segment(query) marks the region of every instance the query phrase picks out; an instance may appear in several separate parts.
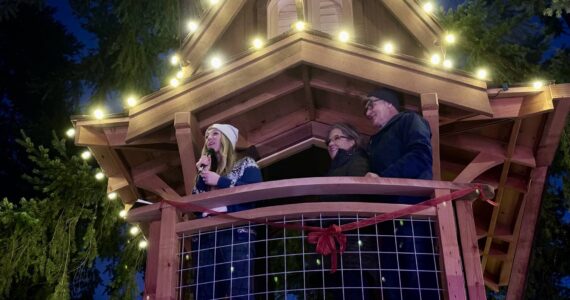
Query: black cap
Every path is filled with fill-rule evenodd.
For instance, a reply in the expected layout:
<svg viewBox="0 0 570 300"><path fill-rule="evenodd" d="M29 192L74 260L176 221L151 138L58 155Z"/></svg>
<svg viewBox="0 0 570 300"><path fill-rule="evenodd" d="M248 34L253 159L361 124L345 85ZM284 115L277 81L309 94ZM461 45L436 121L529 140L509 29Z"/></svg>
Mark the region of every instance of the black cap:
<svg viewBox="0 0 570 300"><path fill-rule="evenodd" d="M392 90L385 88L376 88L366 96L370 97L374 97L387 102L393 105L396 110L400 110L400 94Z"/></svg>

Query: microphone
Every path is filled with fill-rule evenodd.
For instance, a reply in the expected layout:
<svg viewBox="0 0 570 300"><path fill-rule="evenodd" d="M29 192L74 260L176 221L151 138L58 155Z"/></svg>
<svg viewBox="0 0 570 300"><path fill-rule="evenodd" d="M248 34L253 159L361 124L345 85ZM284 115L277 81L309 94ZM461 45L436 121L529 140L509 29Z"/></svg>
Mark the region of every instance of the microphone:
<svg viewBox="0 0 570 300"><path fill-rule="evenodd" d="M214 172L217 168L217 158L216 154L214 150L210 148L208 148L207 151L206 156L210 158L211 161L210 166L210 170L214 170ZM200 171L201 173L206 166L205 164L201 164L199 168L198 169L199 173Z"/></svg>

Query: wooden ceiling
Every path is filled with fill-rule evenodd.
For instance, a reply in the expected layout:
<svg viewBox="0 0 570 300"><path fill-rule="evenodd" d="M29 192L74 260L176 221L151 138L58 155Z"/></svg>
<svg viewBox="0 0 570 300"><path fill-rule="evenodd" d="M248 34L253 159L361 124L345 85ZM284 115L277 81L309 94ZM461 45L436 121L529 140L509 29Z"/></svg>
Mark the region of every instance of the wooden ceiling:
<svg viewBox="0 0 570 300"><path fill-rule="evenodd" d="M256 154L260 167L265 168L313 147L324 147L324 139L330 125L339 122L351 123L366 137L376 131L364 116L360 97L377 86L386 86L404 94L404 108L422 113L421 98L434 92L439 102L439 141L442 179L457 182L485 182L497 187L495 201L500 204L497 208L480 202L474 206L478 239L486 285L493 289L509 285L509 289L522 290L546 172L553 159L570 106L570 84L551 85L538 89L523 87L506 90L487 89L486 83L461 72L451 72L427 66L423 61L402 56L391 56L380 53L373 48L352 43L342 44L319 32L290 32L274 40L262 50L246 52L229 61L219 70L203 70L176 88L165 88L144 98L144 102L129 111L128 115L117 116L102 121L80 116L73 119L76 130L76 144L89 147L108 178L108 192L117 192L128 209L139 198L157 202L160 198L175 199L190 193L195 177L195 161L204 141L203 135L206 128L213 123L231 123L240 129L238 151ZM232 13L244 4L236 0ZM211 15L213 25L219 21Z"/></svg>

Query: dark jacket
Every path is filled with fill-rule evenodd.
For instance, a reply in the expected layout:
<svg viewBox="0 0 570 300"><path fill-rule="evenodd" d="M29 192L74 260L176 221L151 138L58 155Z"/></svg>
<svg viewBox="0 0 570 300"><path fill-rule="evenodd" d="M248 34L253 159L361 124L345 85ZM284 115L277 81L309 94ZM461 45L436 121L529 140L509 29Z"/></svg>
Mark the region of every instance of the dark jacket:
<svg viewBox="0 0 570 300"><path fill-rule="evenodd" d="M226 188L248 184L262 182L262 176L259 167L253 159L249 157L245 157L235 163L230 172L224 176L221 176L216 187L219 188ZM199 175L198 179L194 188L191 194L196 194L206 192L210 190L210 186L206 185ZM244 203L244 204L231 205L227 207L227 212L235 212L252 208L253 204Z"/></svg>
<svg viewBox="0 0 570 300"><path fill-rule="evenodd" d="M336 156L331 163L327 176L364 176L369 170L369 165L367 155L363 150L359 149L352 151L348 151L341 149L339 149Z"/></svg>
<svg viewBox="0 0 570 300"><path fill-rule="evenodd" d="M423 179L431 180L433 176L432 169L432 158L431 135L430 128L426 120L419 115L413 112L401 112L395 116L378 132L370 138L369 151L370 166L371 172L375 173L382 177L400 178ZM408 201L396 201L402 203L411 203ZM412 202L418 202L414 200Z"/></svg>

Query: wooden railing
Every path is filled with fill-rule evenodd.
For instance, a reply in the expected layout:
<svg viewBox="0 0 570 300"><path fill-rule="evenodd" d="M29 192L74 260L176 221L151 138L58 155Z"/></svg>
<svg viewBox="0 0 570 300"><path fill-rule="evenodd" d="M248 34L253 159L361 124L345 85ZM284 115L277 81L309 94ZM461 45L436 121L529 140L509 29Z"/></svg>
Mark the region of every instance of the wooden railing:
<svg viewBox="0 0 570 300"><path fill-rule="evenodd" d="M343 177L318 177L272 181L212 191L207 193L186 196L180 199L170 199L208 208L277 199L304 196L349 195L390 195L431 197L444 195L454 191L472 188L473 184L467 184L438 181L387 178ZM163 203L156 203L130 210L127 219L130 223L141 223L148 234L149 244L147 251L147 268L145 280L145 299L174 299L177 280L176 274L178 266L178 235L185 234L216 227L226 227L240 222L221 216L185 221L181 219L181 214L191 212ZM445 275L445 291L447 299L467 299L467 294L472 299L480 299L485 297L482 282L481 265L471 263L480 259L476 253L463 251L463 260L466 264L462 264L458 240L462 239L462 244L469 244L473 238L469 233L476 231L470 202L478 196L473 193L459 200L462 205L457 205L461 223L460 237L458 233L452 204L447 202L418 212L419 215L435 216L437 220L442 270ZM268 219L311 214L371 214L383 214L407 207L407 205L398 204L360 202L319 202L313 203L282 204L232 213L237 217L249 219ZM493 198L493 189L485 185L482 191L489 199ZM464 266L467 274L463 273Z"/></svg>

